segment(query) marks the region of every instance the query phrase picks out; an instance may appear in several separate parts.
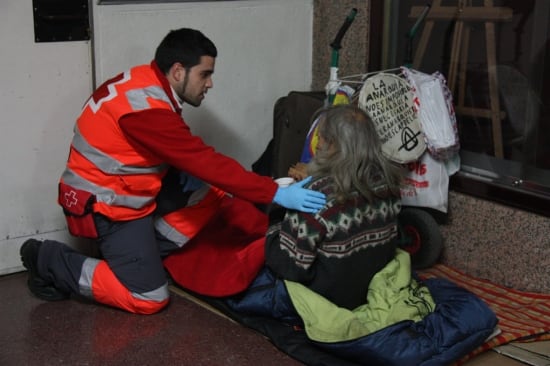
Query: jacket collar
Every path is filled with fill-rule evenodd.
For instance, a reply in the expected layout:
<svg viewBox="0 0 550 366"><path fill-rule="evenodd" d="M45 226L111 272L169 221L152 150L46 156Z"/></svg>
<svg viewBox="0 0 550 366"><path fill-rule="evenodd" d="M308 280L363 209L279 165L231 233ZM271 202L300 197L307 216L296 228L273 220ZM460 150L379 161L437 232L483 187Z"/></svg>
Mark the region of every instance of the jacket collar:
<svg viewBox="0 0 550 366"><path fill-rule="evenodd" d="M175 99L174 92L168 80L164 74L160 69L154 60L151 63L151 67L155 73L163 88L165 92L168 96L177 113L180 115L182 111L181 104Z"/></svg>

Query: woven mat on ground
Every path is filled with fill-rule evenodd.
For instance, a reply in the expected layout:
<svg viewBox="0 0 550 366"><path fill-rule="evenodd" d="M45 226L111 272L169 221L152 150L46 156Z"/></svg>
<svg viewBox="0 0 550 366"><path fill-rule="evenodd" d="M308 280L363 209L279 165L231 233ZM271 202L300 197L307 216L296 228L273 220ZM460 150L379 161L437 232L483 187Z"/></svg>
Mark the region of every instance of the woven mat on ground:
<svg viewBox="0 0 550 366"><path fill-rule="evenodd" d="M442 264L438 264L426 270L418 271L418 275L423 279L436 277L445 278L469 290L481 298L492 308L499 320L498 326L500 333L469 354L458 363L460 364L480 353L500 345L514 341L538 341L550 339L550 294L543 294L519 291L494 284L489 281L472 277Z"/></svg>

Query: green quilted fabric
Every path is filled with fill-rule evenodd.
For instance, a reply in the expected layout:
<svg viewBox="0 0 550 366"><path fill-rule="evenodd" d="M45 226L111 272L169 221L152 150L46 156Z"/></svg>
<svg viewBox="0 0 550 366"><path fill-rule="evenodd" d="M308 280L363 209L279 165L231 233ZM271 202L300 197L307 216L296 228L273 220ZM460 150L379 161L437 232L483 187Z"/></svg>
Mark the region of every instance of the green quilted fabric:
<svg viewBox="0 0 550 366"><path fill-rule="evenodd" d="M312 340L323 342L337 342L351 340L364 336L390 325L406 320L418 321L434 310L435 304L427 288L412 278L410 258L409 254L402 250L398 249L395 258L384 268L374 276L369 286L368 294L364 304L351 311L347 309L339 307L322 296L312 291L301 284L290 281L285 281L288 292L294 306L304 322L307 335Z"/></svg>

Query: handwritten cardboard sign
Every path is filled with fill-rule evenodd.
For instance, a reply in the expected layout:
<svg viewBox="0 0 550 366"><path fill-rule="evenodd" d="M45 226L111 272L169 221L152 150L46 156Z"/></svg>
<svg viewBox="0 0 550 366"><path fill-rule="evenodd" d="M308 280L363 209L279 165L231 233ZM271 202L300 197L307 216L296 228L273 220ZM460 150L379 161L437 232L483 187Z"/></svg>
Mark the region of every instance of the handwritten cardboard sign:
<svg viewBox="0 0 550 366"><path fill-rule="evenodd" d="M358 105L370 116L376 126L377 131L382 143L382 152L390 159L399 163L406 163L415 161L426 151L426 146L414 104L414 97L410 86L406 80L396 75L387 73L379 73L366 79L360 92Z"/></svg>

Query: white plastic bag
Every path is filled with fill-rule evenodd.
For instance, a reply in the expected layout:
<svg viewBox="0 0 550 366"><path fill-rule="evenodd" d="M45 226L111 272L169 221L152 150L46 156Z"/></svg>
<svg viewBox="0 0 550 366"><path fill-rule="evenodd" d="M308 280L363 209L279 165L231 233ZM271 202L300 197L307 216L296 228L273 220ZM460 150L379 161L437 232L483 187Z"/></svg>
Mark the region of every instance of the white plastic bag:
<svg viewBox="0 0 550 366"><path fill-rule="evenodd" d="M411 85L417 101L415 104L418 109L420 123L426 142L428 150L435 159L442 160L446 160L453 156L460 148L458 133L451 92L447 88L445 78L438 72L430 75L411 69L403 67L402 71L406 79Z"/></svg>
<svg viewBox="0 0 550 366"><path fill-rule="evenodd" d="M401 190L401 197L403 206L422 207L432 208L445 213L447 212L448 202L449 173L445 162L434 159L429 152L425 152L418 161L406 164L408 171L404 186Z"/></svg>

